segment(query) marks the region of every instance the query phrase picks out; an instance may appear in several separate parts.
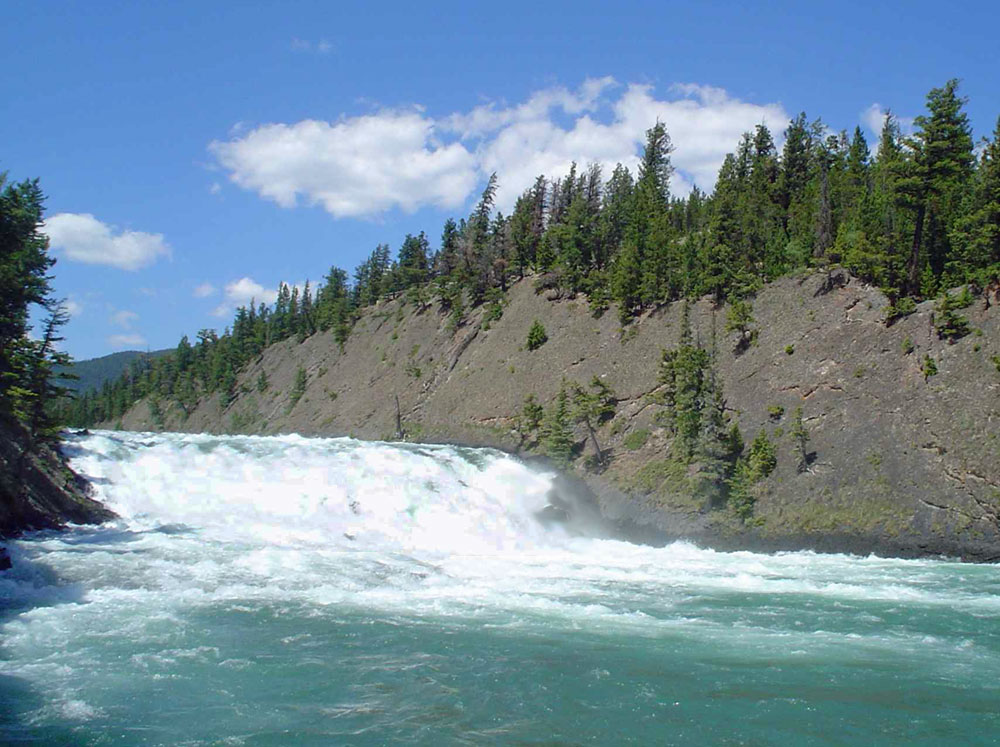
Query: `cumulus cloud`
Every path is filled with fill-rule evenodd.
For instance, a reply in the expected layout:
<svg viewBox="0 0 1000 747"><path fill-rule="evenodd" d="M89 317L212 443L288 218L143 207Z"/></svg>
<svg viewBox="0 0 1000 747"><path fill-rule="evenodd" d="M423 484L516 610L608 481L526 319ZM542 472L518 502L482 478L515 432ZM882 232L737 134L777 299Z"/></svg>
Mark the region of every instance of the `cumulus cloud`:
<svg viewBox="0 0 1000 747"><path fill-rule="evenodd" d="M301 204L320 205L335 217L372 217L395 207L410 212L423 207L458 208L472 198L486 176L495 170L501 178L496 204L507 212L518 195L539 175L563 176L572 162L603 165L606 177L617 162L635 169L649 128L659 119L665 124L673 142L674 192L683 195L695 184L706 190L712 189L724 155L735 148L742 133L764 123L779 137L790 117L779 103L755 104L733 97L723 89L691 83L675 85L661 98L650 85L623 85L608 77L588 79L575 90L557 86L534 92L521 103L487 102L468 111L433 118L421 110L390 110L328 122L307 120L291 124L271 123L210 144L210 150L234 183L286 208Z"/></svg>
<svg viewBox="0 0 1000 747"><path fill-rule="evenodd" d="M206 298L215 294L217 290L211 283L206 282L199 285L193 290L193 295L198 298Z"/></svg>
<svg viewBox="0 0 1000 747"><path fill-rule="evenodd" d="M108 344L114 349L133 348L139 348L147 345L147 340L141 334L135 333L127 333L123 334L118 334L110 336L107 340Z"/></svg>
<svg viewBox="0 0 1000 747"><path fill-rule="evenodd" d="M51 248L62 251L68 259L85 263L109 266L125 270L134 271L150 265L160 257L170 255L171 250L162 235L124 229L120 230L116 227L102 222L90 214L60 213L44 221L43 231L49 236Z"/></svg>
<svg viewBox="0 0 1000 747"><path fill-rule="evenodd" d="M284 207L294 207L301 199L308 204L320 204L334 217L370 216L395 207L411 212L427 204L450 209L462 204L478 180L475 158L460 143L442 144L435 136L435 123L418 111L386 112L329 123L310 119L294 124L269 124L258 127L241 138L224 142L214 141L209 147L234 183Z"/></svg>
<svg viewBox="0 0 1000 747"><path fill-rule="evenodd" d="M262 302L268 304L273 303L277 297L277 292L266 288L249 277L245 277L232 281L225 286L224 293L224 300L213 312L214 316L224 317L230 315L238 306L246 306L253 302L258 304Z"/></svg>

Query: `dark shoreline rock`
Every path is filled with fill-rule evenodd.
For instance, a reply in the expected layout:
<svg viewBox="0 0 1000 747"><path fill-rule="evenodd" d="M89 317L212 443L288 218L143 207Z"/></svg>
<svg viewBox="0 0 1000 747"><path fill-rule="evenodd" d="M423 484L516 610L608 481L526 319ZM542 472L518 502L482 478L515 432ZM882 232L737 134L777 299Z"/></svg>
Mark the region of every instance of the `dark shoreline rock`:
<svg viewBox="0 0 1000 747"><path fill-rule="evenodd" d="M15 537L26 531L64 528L67 523L86 524L97 524L116 517L114 513L92 498L92 488L86 480L72 471L59 448L41 443L28 451L25 435L15 427L3 426L0 430L0 538Z"/></svg>

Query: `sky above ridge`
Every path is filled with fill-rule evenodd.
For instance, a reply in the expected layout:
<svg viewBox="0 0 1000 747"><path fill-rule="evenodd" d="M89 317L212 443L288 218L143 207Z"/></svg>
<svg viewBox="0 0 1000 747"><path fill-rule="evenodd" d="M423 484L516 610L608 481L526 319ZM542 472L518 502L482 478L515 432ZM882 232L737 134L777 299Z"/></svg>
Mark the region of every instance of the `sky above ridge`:
<svg viewBox="0 0 1000 747"><path fill-rule="evenodd" d="M859 4L741 3L432 3L279 2L160 3L40 2L5 5L0 34L0 97L0 169L11 181L38 177L47 196L46 227L56 261L54 287L72 315L64 346L79 360L127 349L163 349L205 327L223 331L238 304L271 300L279 282L316 284L333 265L352 270L380 242L397 249L406 234L426 231L435 249L445 218L466 216L492 171L499 176L498 207L505 212L537 175L563 176L571 162L636 165L647 128L662 119L673 140L674 192L712 188L718 167L744 131L765 122L779 141L789 118L801 111L837 130L862 127L873 144L884 112L890 109L904 122L923 112L927 91L959 77L976 139L991 134L1000 113L1000 6L993 2Z"/></svg>

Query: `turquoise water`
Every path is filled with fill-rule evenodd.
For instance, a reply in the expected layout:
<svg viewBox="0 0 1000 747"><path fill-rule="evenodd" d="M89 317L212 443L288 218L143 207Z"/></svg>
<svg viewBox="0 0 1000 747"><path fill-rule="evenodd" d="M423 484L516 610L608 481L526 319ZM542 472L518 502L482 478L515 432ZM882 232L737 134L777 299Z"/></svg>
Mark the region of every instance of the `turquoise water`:
<svg viewBox="0 0 1000 747"><path fill-rule="evenodd" d="M73 460L123 518L107 527L38 534L12 544L15 571L0 577L0 743L85 744L550 744L996 744L1000 735L1000 568L936 561L908 561L801 553L715 553L683 543L652 549L605 538L594 525L545 526L535 516L547 503L549 478L499 453L336 440L99 433L74 441Z"/></svg>

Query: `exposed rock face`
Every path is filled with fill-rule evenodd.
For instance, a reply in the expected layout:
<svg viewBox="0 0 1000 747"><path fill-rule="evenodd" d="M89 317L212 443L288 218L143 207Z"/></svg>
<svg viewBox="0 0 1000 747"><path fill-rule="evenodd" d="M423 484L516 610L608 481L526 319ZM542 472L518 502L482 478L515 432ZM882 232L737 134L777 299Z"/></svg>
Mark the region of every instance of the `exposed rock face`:
<svg viewBox="0 0 1000 747"><path fill-rule="evenodd" d="M346 435L372 439L395 437L398 395L407 439L492 446L517 451L524 446L513 425L529 392L545 404L555 396L564 377L584 384L598 374L619 394L616 416L596 433L611 459L601 474L586 472L583 459L594 450L582 429L576 434L582 451L575 468L605 513L647 538L688 537L717 547L796 548L916 555L945 554L978 560L1000 560L1000 372L991 358L1000 354L1000 309L979 299L964 313L976 331L953 344L939 339L932 326L933 302L888 327L883 323L887 301L879 291L839 272L786 277L761 290L753 304L757 343L738 353L735 334L724 334L724 311L704 300L690 307L694 334L706 347L715 342L727 408L748 442L763 427L778 447L778 468L760 484L752 517L744 523L731 511L651 487L636 478L641 470L668 458L672 436L654 417L661 406L654 402L661 351L679 342L681 304L650 312L622 330L614 310L594 319L584 298L548 300L524 280L512 287L502 319L487 323L478 309L454 332L436 307L416 311L399 300L380 304L362 317L342 352L329 334L315 335L300 345L290 340L271 347L242 373L236 400L223 410L216 396L205 400L186 418L175 404L164 408L166 428L188 431ZM803 470L790 434L792 412L800 405L809 435L810 464ZM117 426L135 430L155 430L146 403L139 403ZM295 371L301 365L308 371L309 389L293 408L289 406ZM535 318L543 321L549 342L529 352L525 336ZM926 379L921 364L927 354L935 360L938 373ZM254 386L263 368L270 388L259 393Z"/></svg>
<svg viewBox="0 0 1000 747"><path fill-rule="evenodd" d="M42 445L25 454L25 442L23 434L3 426L0 430L0 537L9 537L26 530L60 528L68 522L85 524L98 523L113 518L114 514L89 496L89 485L68 468L62 455L51 447Z"/></svg>

